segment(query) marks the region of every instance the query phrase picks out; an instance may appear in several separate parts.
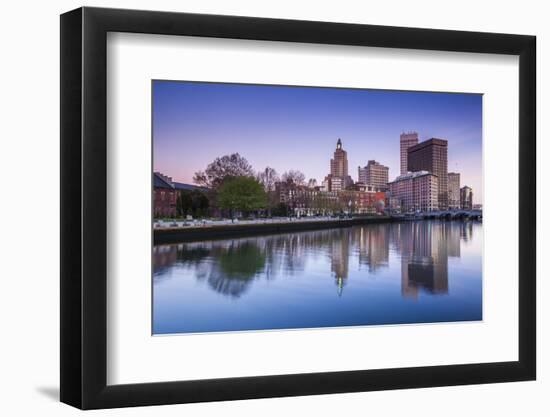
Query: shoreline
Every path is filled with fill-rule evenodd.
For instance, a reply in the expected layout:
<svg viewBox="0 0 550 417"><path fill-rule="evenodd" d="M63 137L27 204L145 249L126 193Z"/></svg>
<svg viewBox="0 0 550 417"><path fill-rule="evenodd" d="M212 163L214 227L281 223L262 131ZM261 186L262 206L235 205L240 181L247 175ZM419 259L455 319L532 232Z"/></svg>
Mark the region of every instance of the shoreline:
<svg viewBox="0 0 550 417"><path fill-rule="evenodd" d="M326 220L302 222L287 222L256 224L238 224L211 226L206 227L202 226L197 227L179 228L153 229L153 245L208 240L223 239L235 237L242 237L266 234L277 234L282 233L350 227L356 225L376 224L402 221L402 219L386 216L379 217L372 217L344 219L328 221Z"/></svg>

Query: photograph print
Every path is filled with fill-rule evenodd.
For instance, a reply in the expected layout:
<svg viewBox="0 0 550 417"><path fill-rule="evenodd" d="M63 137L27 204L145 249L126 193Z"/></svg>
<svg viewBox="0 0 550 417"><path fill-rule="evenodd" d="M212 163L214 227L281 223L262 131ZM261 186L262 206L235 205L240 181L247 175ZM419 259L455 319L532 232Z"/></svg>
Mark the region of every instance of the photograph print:
<svg viewBox="0 0 550 417"><path fill-rule="evenodd" d="M482 152L482 94L182 81L152 80L152 225L153 229L152 266L152 333L158 335L243 331L256 331L482 321L483 203Z"/></svg>

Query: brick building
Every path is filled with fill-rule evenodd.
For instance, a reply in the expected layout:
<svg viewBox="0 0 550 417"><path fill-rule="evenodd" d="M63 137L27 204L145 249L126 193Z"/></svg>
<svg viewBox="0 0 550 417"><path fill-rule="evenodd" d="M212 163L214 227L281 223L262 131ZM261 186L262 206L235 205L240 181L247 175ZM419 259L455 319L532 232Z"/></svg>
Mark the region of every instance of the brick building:
<svg viewBox="0 0 550 417"><path fill-rule="evenodd" d="M176 211L177 191L172 183L172 179L156 171L153 175L153 211L154 217L176 217Z"/></svg>

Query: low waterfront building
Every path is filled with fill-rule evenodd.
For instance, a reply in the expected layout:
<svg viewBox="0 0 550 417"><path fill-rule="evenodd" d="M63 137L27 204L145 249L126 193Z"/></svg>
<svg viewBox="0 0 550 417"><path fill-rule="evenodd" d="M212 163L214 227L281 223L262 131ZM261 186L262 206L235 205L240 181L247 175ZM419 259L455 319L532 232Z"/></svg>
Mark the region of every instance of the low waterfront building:
<svg viewBox="0 0 550 417"><path fill-rule="evenodd" d="M176 210L177 192L172 182L172 178L164 175L156 171L153 175L153 209L154 217L176 217Z"/></svg>
<svg viewBox="0 0 550 417"><path fill-rule="evenodd" d="M385 203L385 192L362 191L350 190L346 190L344 191L338 192L338 198L343 211L348 213L361 214L374 214L378 212L381 213L384 211Z"/></svg>
<svg viewBox="0 0 550 417"><path fill-rule="evenodd" d="M179 194L191 191L196 191L207 192L206 188L190 184L176 182L170 177L159 172L155 172L153 176L153 190L154 194L153 199L153 209L154 217L175 217L177 214L177 200Z"/></svg>
<svg viewBox="0 0 550 417"><path fill-rule="evenodd" d="M472 210L473 206L473 193L472 188L468 186L465 186L460 189L460 200L461 208L464 210Z"/></svg>
<svg viewBox="0 0 550 417"><path fill-rule="evenodd" d="M402 212L419 211L430 211L439 209L438 192L438 177L430 172L423 171L411 172L397 177L394 181L389 183L389 189L392 197L398 200Z"/></svg>

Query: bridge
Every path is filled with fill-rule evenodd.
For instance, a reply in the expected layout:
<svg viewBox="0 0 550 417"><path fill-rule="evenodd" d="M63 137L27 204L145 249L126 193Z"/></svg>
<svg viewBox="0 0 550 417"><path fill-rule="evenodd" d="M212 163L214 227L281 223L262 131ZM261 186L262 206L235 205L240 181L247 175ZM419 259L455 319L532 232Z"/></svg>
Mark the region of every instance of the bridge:
<svg viewBox="0 0 550 417"><path fill-rule="evenodd" d="M407 219L444 219L448 220L457 219L463 219L482 220L482 210L438 210L436 211L421 212L411 213L395 217L403 217Z"/></svg>

